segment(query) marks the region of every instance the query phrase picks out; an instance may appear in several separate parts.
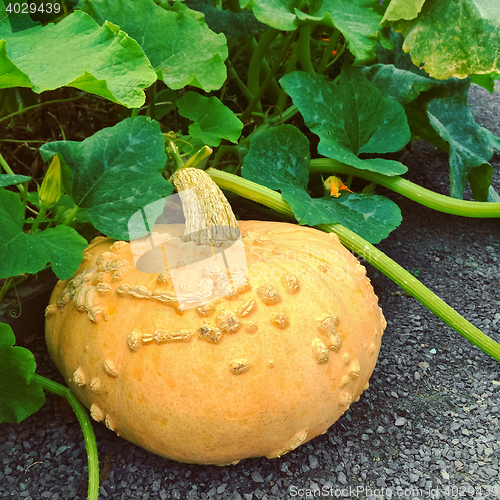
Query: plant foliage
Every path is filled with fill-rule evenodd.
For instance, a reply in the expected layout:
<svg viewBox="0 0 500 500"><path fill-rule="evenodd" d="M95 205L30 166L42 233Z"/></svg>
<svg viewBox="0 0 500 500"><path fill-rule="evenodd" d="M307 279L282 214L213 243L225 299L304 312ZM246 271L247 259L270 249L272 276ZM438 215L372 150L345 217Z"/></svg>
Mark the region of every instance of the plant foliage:
<svg viewBox="0 0 500 500"><path fill-rule="evenodd" d="M223 188L275 210L302 223L337 233L346 246L358 252L476 345L500 361L500 346L473 326L373 246L401 224L401 213L395 202L375 192L379 183L435 209L470 217L500 217L500 197L492 187L495 171L489 162L500 145L500 139L476 123L466 101L471 81L493 92L500 75L500 8L497 2L470 0L247 0L83 0L55 16L44 12L22 13L12 0L0 0L0 127L8 142L34 152L28 141L42 142L38 151L46 174L37 174L38 157L26 164L13 153L0 157L0 301L13 285L50 266L59 279L69 278L77 269L88 241L99 234L128 240L128 218L148 205L160 216L163 203L154 203L173 193L170 175L183 166L208 167ZM33 355L15 346L11 328L0 323L0 421L19 422L43 404L42 388L37 385ZM407 168L397 156L416 139L423 139L450 155L450 197L435 194L404 179ZM59 126L42 141L30 136L31 126L19 127L19 119L38 120L51 116ZM80 122L82 130L65 137L70 118ZM88 489L96 499L98 479L94 466ZM47 110L50 104L69 111L56 117ZM462 201L468 184L476 202Z"/></svg>

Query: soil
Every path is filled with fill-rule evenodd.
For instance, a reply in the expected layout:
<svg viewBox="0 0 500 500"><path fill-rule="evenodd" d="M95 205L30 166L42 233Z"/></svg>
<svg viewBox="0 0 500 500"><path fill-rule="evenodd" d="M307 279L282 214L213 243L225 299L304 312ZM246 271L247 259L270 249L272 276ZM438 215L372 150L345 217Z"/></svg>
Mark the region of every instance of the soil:
<svg viewBox="0 0 500 500"><path fill-rule="evenodd" d="M334 498L356 490L359 498L387 498L399 488L413 489L412 498L428 497L433 489L435 498L495 498L500 488L500 365L462 337L370 265L366 266L388 323L377 366L370 382L370 388L324 436L320 437L277 460L250 459L233 466L222 468L180 464L155 456L117 437L101 424L94 423L101 463L101 498L126 499L214 498L221 499L281 499L313 495ZM398 203L403 215L403 224L377 247L408 270L456 310L493 339L500 343L500 221L496 219L468 219L436 212L379 187L377 191ZM0 455L4 469L0 469L0 498L86 498L86 456L77 420L61 399L48 393L45 407L18 425L0 424ZM22 313L14 319L19 311L17 297L10 297L0 307L0 320L11 324L21 344L34 351L38 373L64 383L46 352L43 336L43 311L56 278L49 271L33 282L27 293L21 288ZM405 177L438 193L449 194L449 169L447 155L420 141L400 158L410 169ZM491 95L480 87L472 88L469 101L479 123L500 137L500 92ZM500 193L500 155L496 154L491 162L495 169L493 187Z"/></svg>

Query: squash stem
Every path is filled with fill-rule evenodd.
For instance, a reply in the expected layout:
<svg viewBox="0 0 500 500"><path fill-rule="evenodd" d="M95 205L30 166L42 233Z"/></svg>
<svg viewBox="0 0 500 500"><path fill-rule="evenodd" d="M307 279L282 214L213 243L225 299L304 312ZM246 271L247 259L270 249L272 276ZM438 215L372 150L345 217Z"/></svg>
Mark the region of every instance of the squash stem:
<svg viewBox="0 0 500 500"><path fill-rule="evenodd" d="M352 231L339 224L324 224L317 227L322 230L329 232L335 232L346 247L361 256L374 267L379 270L414 297L432 312L461 335L492 357L500 362L500 345L475 327L424 285L411 274L382 252ZM293 212L280 194L265 187L237 176L210 168L206 173L218 184L221 189L226 189L246 198L269 207L286 216L293 216Z"/></svg>
<svg viewBox="0 0 500 500"><path fill-rule="evenodd" d="M302 25L299 29L299 37L298 41L300 53L300 60L301 66L303 71L311 73L314 73L314 69L311 58L311 52L310 43L313 25L311 23L307 23Z"/></svg>
<svg viewBox="0 0 500 500"><path fill-rule="evenodd" d="M482 202L462 200L439 194L418 185L399 176L387 176L374 172L359 169L342 163L332 159L323 158L310 160L309 169L311 173L318 173L322 172L351 175L379 184L408 198L423 205L438 211L450 214L474 218L500 218L500 202Z"/></svg>
<svg viewBox="0 0 500 500"><path fill-rule="evenodd" d="M97 447L95 436L90 419L82 405L68 388L45 377L34 373L34 380L40 384L44 389L57 395L63 397L68 401L76 415L83 432L88 460L88 472L89 476L88 485L88 493L87 500L97 500L99 488L99 467Z"/></svg>
<svg viewBox="0 0 500 500"><path fill-rule="evenodd" d="M265 54L271 44L278 35L279 31L273 28L270 28L262 34L250 60L248 69L247 84L248 89L253 96L257 94L259 90L260 75L261 67L265 58Z"/></svg>
<svg viewBox="0 0 500 500"><path fill-rule="evenodd" d="M241 122L245 122L257 104L269 85L272 81L278 69L282 62L285 58L287 53L294 38L296 32L292 32L288 37L269 72L262 83L262 84L253 95L252 99L247 107L240 117Z"/></svg>
<svg viewBox="0 0 500 500"><path fill-rule="evenodd" d="M335 27L334 31L330 37L326 48L324 52L317 71L318 74L324 74L331 56L337 45L338 40L340 35L340 31Z"/></svg>

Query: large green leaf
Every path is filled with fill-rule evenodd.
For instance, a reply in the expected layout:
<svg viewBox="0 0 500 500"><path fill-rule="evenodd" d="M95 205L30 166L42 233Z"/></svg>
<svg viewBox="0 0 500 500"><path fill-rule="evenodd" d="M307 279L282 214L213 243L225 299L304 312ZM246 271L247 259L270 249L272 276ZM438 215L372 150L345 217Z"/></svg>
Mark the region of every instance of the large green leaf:
<svg viewBox="0 0 500 500"><path fill-rule="evenodd" d="M244 125L234 114L231 110L224 105L218 98L214 97L208 98L190 90L177 103L179 114L195 122L189 126L189 134L193 137L202 140L206 145L215 147L219 145L222 139L226 139L234 143L237 143Z"/></svg>
<svg viewBox="0 0 500 500"><path fill-rule="evenodd" d="M241 170L241 174L245 178L274 190L280 190L288 186L293 186L306 190L308 185L309 173L308 167L310 158L309 141L295 126L285 124L260 133L252 140L248 153L245 157Z"/></svg>
<svg viewBox="0 0 500 500"><path fill-rule="evenodd" d="M49 24L44 27L40 26L14 33L7 23L0 23L0 52L0 88L16 87L29 87L37 93L65 86L73 87L96 94L128 107L140 107L145 101L144 90L156 80L156 75L151 65L138 44L125 33L109 23L105 23L101 28L89 15L77 10L57 24Z"/></svg>
<svg viewBox="0 0 500 500"><path fill-rule="evenodd" d="M310 0L300 3L294 0L254 0L252 4L253 12L258 20L280 30L289 31L295 30L301 22L319 23L337 28L341 32L348 43L348 48L356 58L357 62L363 62L374 58L374 51L377 41L382 17L373 7L376 2L372 2L364 0Z"/></svg>
<svg viewBox="0 0 500 500"><path fill-rule="evenodd" d="M14 345L15 337L10 326L0 322L0 422L18 423L37 411L45 403L45 396L41 385L33 378L36 368L36 364L33 354L27 349Z"/></svg>
<svg viewBox="0 0 500 500"><path fill-rule="evenodd" d="M327 82L322 76L300 72L293 72L281 78L280 82L304 118L306 124L320 139L317 151L321 154L358 168L377 172L387 175L400 175L408 170L401 162L381 158L361 159L357 156L362 153L381 154L398 151L408 143L411 137L403 107L396 100L386 98L356 69L347 67L342 70L337 83Z"/></svg>
<svg viewBox="0 0 500 500"><path fill-rule="evenodd" d="M186 9L167 10L155 4L154 0L88 0L83 9L101 24L107 20L117 25L138 43L144 51L160 78L172 89L179 89L191 85L209 91L220 88L226 79L226 67L224 62L228 54L225 35L212 32L205 23L202 16Z"/></svg>
<svg viewBox="0 0 500 500"><path fill-rule="evenodd" d="M18 194L0 188L0 252L3 257L0 261L0 279L27 273L34 274L43 269L48 263L52 263L52 268L57 277L64 280L72 276L80 264L83 257L83 251L87 245L87 241L72 228L64 226L59 226L47 229L37 234L25 233L23 229L25 208Z"/></svg>
<svg viewBox="0 0 500 500"><path fill-rule="evenodd" d="M313 226L320 224L339 223L350 229L374 245L388 236L390 232L398 227L402 220L401 212L396 204L387 198L379 195L354 193L342 195L338 198L325 197L320 199L312 198L307 192L291 187L284 190L281 195L290 206L299 223Z"/></svg>
<svg viewBox="0 0 500 500"><path fill-rule="evenodd" d="M462 198L466 183L469 182L475 199L479 201L488 201L493 169L488 162L492 157L495 149L500 150L500 140L487 130L476 123L470 109L467 104L467 97L470 84L469 80L463 81L455 80L451 82L455 88L449 96L433 100L429 103L427 111L431 125L440 136L444 140L449 144L450 164L450 183L451 197Z"/></svg>
<svg viewBox="0 0 500 500"><path fill-rule="evenodd" d="M492 168L488 163L492 156L495 148L499 149L499 139L475 122L471 110L467 104L467 96L471 80L459 80L452 78L443 81L431 77L411 63L408 53L404 54L401 48L402 36L397 34L391 37L396 48L392 51L384 51L381 59L395 64L380 64L364 69L364 73L373 84L386 96L397 100L404 106L410 128L414 134L430 142L450 154L450 170L451 192L453 197L462 198L466 181L470 183L475 198L480 201L486 201L490 194L490 187L492 176Z"/></svg>
<svg viewBox="0 0 500 500"><path fill-rule="evenodd" d="M243 177L274 190L280 190L283 198L289 205L300 224L313 226L325 223L339 223L347 227L372 243L378 243L402 222L401 214L396 204L383 196L363 194L345 194L338 198L328 197L319 199L311 197L306 190L308 182L309 141L299 130L291 125L284 125L259 133L252 141L241 170Z"/></svg>
<svg viewBox="0 0 500 500"><path fill-rule="evenodd" d="M72 171L71 186L71 196L77 205L88 210L88 218L98 230L116 239L128 239L128 220L139 209L172 193L173 187L161 174L167 160L162 132L158 123L142 116L124 120L113 127L106 128L81 142L67 141L60 141L44 144L40 150L43 160L48 161L56 154L60 154Z"/></svg>
<svg viewBox="0 0 500 500"><path fill-rule="evenodd" d="M421 93L437 87L444 87L446 83L442 81L431 78L426 75L401 69L392 64L376 64L362 69L363 73L380 92L386 97L390 97L398 101L404 106L417 99Z"/></svg>
<svg viewBox="0 0 500 500"><path fill-rule="evenodd" d="M464 78L468 75L494 73L500 74L500 2L491 0L427 0L417 18L409 20L402 20L392 23L392 27L405 36L403 50L410 53L412 61L417 65L424 64L427 72L432 76L439 79L446 79L450 77Z"/></svg>

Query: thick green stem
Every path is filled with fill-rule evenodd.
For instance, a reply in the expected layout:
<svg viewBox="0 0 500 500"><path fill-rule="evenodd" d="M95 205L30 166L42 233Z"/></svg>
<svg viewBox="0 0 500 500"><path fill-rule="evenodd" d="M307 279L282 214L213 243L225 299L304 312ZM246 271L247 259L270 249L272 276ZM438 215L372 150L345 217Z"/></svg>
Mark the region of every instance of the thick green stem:
<svg viewBox="0 0 500 500"><path fill-rule="evenodd" d="M173 137L168 134L164 134L165 142L167 149L168 154L174 162L175 170L181 169L184 165L184 161L182 159L181 155Z"/></svg>
<svg viewBox="0 0 500 500"><path fill-rule="evenodd" d="M75 219L77 214L80 209L76 204L68 214L62 224L65 226L67 226L71 224Z"/></svg>
<svg viewBox="0 0 500 500"><path fill-rule="evenodd" d="M212 149L205 145L198 151L186 161L182 168L198 168L198 165L206 158L212 154Z"/></svg>
<svg viewBox="0 0 500 500"><path fill-rule="evenodd" d="M337 44L340 33L339 29L335 29L330 38L327 46L318 67L317 73L322 74L324 73L328 65L331 55Z"/></svg>
<svg viewBox="0 0 500 500"><path fill-rule="evenodd" d="M300 53L300 60L303 71L314 73L314 68L311 59L310 41L311 37L312 29L312 23L308 23L303 25L300 29L300 33L298 41Z"/></svg>
<svg viewBox="0 0 500 500"><path fill-rule="evenodd" d="M375 247L345 227L339 224L324 224L317 227L327 232L333 232L338 235L340 240L344 245L362 257L374 267L382 272L402 288L408 292L432 312L465 338L498 361L500 361L500 345L473 325L419 281L411 274Z"/></svg>
<svg viewBox="0 0 500 500"><path fill-rule="evenodd" d="M421 283L411 274L371 244L340 224L324 224L317 227L328 232L335 232L346 247L361 256L374 267L382 272L419 301L432 312L468 340L496 360L500 362L500 345L487 336L464 318L435 294ZM293 212L280 194L262 186L227 173L211 169L206 171L221 189L226 189L246 198L269 207L287 216L293 216Z"/></svg>
<svg viewBox="0 0 500 500"><path fill-rule="evenodd" d="M37 382L46 390L64 398L68 401L76 415L83 432L86 449L87 450L89 479L88 484L88 493L87 500L97 500L99 487L99 468L97 446L95 437L90 419L87 413L84 409L82 405L68 388L42 376L35 374L33 379Z"/></svg>
<svg viewBox="0 0 500 500"><path fill-rule="evenodd" d="M285 75L290 73L295 70L299 57L299 44L295 43L293 47L290 55L285 65L284 72ZM286 106L287 95L284 88L281 87L278 94L278 98L276 104L276 110L274 114L276 116L282 114Z"/></svg>
<svg viewBox="0 0 500 500"><path fill-rule="evenodd" d="M270 27L266 32L263 33L249 63L247 81L247 86L251 94L254 96L259 92L260 73L265 54L271 44L278 35L279 31Z"/></svg>
<svg viewBox="0 0 500 500"><path fill-rule="evenodd" d="M433 209L442 212L466 217L479 218L496 218L500 217L500 202L481 202L462 200L453 198L433 192L401 177L397 176L391 177L365 170L361 170L332 159L314 159L310 161L309 167L310 173L320 173L324 172L331 173L353 175L384 186L416 202Z"/></svg>
<svg viewBox="0 0 500 500"><path fill-rule="evenodd" d="M155 118L155 104L156 84L156 80L146 91L147 96L148 100L148 114L153 121Z"/></svg>
<svg viewBox="0 0 500 500"><path fill-rule="evenodd" d="M275 75L277 70L285 58L289 48L293 40L295 34L293 31L289 36L286 42L283 46L274 63L262 84L254 95L251 101L245 110L240 117L241 121L244 122L248 117L253 110L267 88L271 82Z"/></svg>
<svg viewBox="0 0 500 500"><path fill-rule="evenodd" d="M42 204L31 229L31 234L36 234L39 224L44 220L46 212L46 210Z"/></svg>
<svg viewBox="0 0 500 500"><path fill-rule="evenodd" d="M235 70L231 65L228 69L228 73L230 78L234 79L234 80L239 88L243 94L247 99L249 102L253 99L253 95L252 94L248 89L240 78Z"/></svg>

